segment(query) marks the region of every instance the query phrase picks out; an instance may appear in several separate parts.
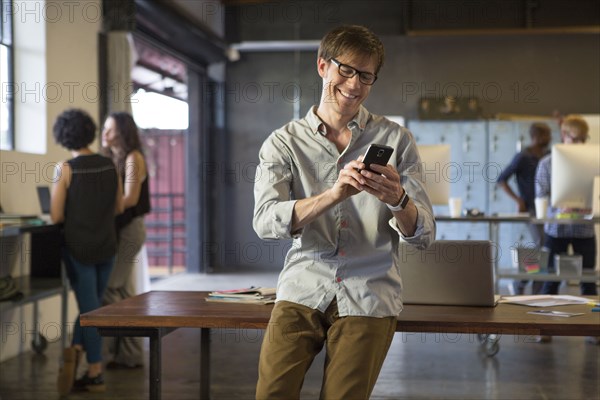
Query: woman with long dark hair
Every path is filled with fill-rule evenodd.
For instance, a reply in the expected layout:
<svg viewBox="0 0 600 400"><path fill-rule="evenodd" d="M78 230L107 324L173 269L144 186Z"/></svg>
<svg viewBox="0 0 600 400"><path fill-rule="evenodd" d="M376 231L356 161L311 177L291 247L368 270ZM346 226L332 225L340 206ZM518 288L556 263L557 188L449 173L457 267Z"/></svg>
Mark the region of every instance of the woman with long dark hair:
<svg viewBox="0 0 600 400"><path fill-rule="evenodd" d="M116 222L118 245L116 262L112 272L104 298L105 304L110 304L135 295L134 274L135 266L139 259L137 256L144 243L146 236L144 221L144 215L150 211L150 199L146 164L140 140L137 126L132 116L125 112L116 112L109 115L105 122L102 137L103 153L113 159L123 183L125 212L117 217ZM143 350L141 338L121 337L116 337L108 347L113 359L107 363L107 369L128 368L135 368L143 366Z"/></svg>

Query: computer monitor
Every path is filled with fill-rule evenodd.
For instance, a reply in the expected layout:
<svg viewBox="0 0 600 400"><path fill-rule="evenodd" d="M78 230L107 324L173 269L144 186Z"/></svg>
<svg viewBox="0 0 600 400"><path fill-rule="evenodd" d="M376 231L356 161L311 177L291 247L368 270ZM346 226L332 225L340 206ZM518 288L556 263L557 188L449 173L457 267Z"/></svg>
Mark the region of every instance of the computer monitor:
<svg viewBox="0 0 600 400"><path fill-rule="evenodd" d="M552 147L551 188L551 203L553 207L562 208L593 209L593 204L594 178L600 174L600 144L575 144L556 144Z"/></svg>
<svg viewBox="0 0 600 400"><path fill-rule="evenodd" d="M448 201L450 196L450 183L456 170L456 166L451 164L451 147L447 144L437 144L433 145L416 145L421 158L422 178L431 202L435 205L448 205Z"/></svg>
<svg viewBox="0 0 600 400"><path fill-rule="evenodd" d="M37 190L38 198L42 214L50 214L51 203L51 199L50 188L47 186L37 186L36 188Z"/></svg>

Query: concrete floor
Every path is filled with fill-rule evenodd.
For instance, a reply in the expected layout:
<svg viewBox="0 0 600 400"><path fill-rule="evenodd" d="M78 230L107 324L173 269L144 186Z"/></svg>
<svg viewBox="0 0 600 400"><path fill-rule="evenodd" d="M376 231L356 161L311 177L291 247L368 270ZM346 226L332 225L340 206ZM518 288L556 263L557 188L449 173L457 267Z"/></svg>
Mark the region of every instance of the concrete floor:
<svg viewBox="0 0 600 400"><path fill-rule="evenodd" d="M371 399L494 399L587 400L600 399L600 347L585 343L584 339L558 337L548 344L533 343L530 336L503 336L500 341L500 352L493 357L487 357L481 350L476 337L469 335L447 334L413 334L397 333ZM211 393L213 399L252 399L257 375L257 363L263 332L258 330L217 330L212 333L211 375ZM26 353L0 364L0 400L59 399L56 389L60 343L50 343L43 355ZM163 399L197 399L199 390L198 368L199 350L199 331L194 329L180 329L163 338L163 376L162 387ZM227 288L251 285L270 286L276 282L276 273L262 273L255 271L239 271L226 274L183 276L176 276L153 283L152 290L202 290ZM105 371L107 393L99 394L86 393L69 395L68 399L146 399L148 391L148 366L142 369L123 371ZM303 390L303 399L317 399L324 356L320 354L308 372ZM567 288L565 293L577 294L576 288ZM86 367L80 366L80 375Z"/></svg>

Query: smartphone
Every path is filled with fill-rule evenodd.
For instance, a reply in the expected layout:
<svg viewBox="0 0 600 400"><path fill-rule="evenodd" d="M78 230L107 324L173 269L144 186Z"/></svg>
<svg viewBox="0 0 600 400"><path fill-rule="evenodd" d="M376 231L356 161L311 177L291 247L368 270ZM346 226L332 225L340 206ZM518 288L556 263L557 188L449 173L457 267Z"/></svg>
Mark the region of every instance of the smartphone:
<svg viewBox="0 0 600 400"><path fill-rule="evenodd" d="M365 165L365 170L369 171L374 172L369 168L370 164L376 164L384 166L387 165L390 158L394 150L392 147L384 145L374 144L370 144L365 154L363 161L362 161Z"/></svg>

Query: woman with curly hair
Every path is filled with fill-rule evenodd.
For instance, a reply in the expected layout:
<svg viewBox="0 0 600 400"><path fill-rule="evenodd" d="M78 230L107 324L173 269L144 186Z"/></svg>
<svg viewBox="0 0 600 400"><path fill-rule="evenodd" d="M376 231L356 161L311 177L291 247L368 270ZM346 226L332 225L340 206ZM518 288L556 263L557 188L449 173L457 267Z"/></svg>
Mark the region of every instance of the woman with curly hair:
<svg viewBox="0 0 600 400"><path fill-rule="evenodd" d="M111 159L93 152L89 147L95 138L96 125L90 116L84 111L76 109L69 109L58 116L53 127L53 134L56 142L70 151L73 158L57 164L51 198L51 218L54 223L63 223L65 243L63 250L63 258L68 278L75 294L80 313L86 313L101 306L103 297L114 263L117 246L114 217L123 211L122 187L114 164ZM72 346L63 350L63 364L59 374L57 385L60 395L67 395L72 388L89 391L100 392L105 390L102 368L102 340L96 328L81 328L78 315L73 331ZM89 370L79 379L75 380L79 358L85 352Z"/></svg>
<svg viewBox="0 0 600 400"><path fill-rule="evenodd" d="M134 268L138 260L137 256L146 238L144 215L150 211L150 199L146 164L142 149L137 126L132 116L125 112L116 112L109 115L105 122L102 137L103 154L112 158L117 167L124 189L124 200L125 212L117 217L116 224L118 239L117 259L104 296L104 303L110 304L135 295L134 280ZM107 369L130 368L137 368L143 366L143 347L141 338L125 337L117 337L110 342L109 350L113 358L107 365Z"/></svg>

